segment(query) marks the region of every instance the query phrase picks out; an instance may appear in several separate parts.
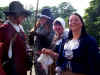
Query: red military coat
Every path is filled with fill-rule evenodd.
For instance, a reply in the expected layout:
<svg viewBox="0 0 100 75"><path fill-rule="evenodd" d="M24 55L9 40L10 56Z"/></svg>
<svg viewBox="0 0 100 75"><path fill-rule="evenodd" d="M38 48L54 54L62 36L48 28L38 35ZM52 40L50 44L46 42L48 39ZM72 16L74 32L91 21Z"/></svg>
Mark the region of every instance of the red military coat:
<svg viewBox="0 0 100 75"><path fill-rule="evenodd" d="M18 74L19 75L26 75L27 74L26 71L25 62L26 64L26 48L24 38L23 40L19 34L17 34L16 39L14 41L14 46L13 51L14 55L14 59L16 67L16 71ZM16 30L11 26L13 25L7 24L3 25L0 27L0 75L6 75L5 71L3 70L1 62L2 62L2 59L5 53L4 53L5 51L7 55L8 53L8 52L10 41L16 32Z"/></svg>

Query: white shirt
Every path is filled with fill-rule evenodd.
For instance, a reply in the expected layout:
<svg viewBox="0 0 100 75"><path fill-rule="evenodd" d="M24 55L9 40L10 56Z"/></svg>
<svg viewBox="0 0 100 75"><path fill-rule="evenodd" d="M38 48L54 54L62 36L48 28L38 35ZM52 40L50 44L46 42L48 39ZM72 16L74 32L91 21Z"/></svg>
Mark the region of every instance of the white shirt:
<svg viewBox="0 0 100 75"><path fill-rule="evenodd" d="M79 40L69 40L66 44L65 42L64 49L65 53L65 57L69 58L67 59L72 59L73 57L73 50L78 48L79 46Z"/></svg>
<svg viewBox="0 0 100 75"><path fill-rule="evenodd" d="M19 24L20 25L14 24L9 20L8 20L3 24L7 24L10 23L17 32L20 32L21 29L24 33L24 31L23 26Z"/></svg>

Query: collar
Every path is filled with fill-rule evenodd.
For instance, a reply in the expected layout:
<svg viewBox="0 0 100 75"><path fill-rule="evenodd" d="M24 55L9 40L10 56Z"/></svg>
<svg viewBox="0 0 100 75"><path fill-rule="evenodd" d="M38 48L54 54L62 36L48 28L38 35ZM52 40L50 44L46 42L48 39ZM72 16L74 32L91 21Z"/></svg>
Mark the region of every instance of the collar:
<svg viewBox="0 0 100 75"><path fill-rule="evenodd" d="M6 20L4 24L6 24L10 23L17 32L20 32L20 30L24 32L24 30L22 26L22 25L19 24L19 25L13 23L9 20L7 20L7 22Z"/></svg>

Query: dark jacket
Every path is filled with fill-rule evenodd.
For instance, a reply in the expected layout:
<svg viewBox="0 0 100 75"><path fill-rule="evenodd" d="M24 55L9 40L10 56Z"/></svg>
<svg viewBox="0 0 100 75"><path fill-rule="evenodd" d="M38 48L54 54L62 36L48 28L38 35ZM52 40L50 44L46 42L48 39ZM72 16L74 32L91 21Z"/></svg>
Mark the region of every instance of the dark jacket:
<svg viewBox="0 0 100 75"><path fill-rule="evenodd" d="M14 39L13 48L13 55L14 53L13 57L16 71L18 74L16 75L26 75L27 74L26 71L27 73L26 68L26 64L25 66L26 60L26 51L25 42L25 38L22 38L18 33L15 40ZM5 57L6 59L8 55L7 56L9 47L10 44L10 41L13 37L16 32L16 30L9 24L5 24L1 27L0 28L0 75L5 75L5 72L3 68L2 63L4 60L6 61Z"/></svg>
<svg viewBox="0 0 100 75"><path fill-rule="evenodd" d="M79 73L84 73L90 75L100 75L100 70L99 72L100 64L100 56L98 47L95 39L92 37L88 35L85 36L80 38L80 40L79 47L77 49L73 50L73 54L74 56L72 60L71 59L72 72ZM63 70L66 69L67 60L64 56L64 48L63 50L64 46L63 44L67 41L65 40L63 40L62 44L59 44L63 46L59 49L60 45L58 48L58 50L61 50L59 54L60 54L59 58L57 62L57 65L61 67Z"/></svg>
<svg viewBox="0 0 100 75"><path fill-rule="evenodd" d="M38 51L42 49L43 48L49 48L51 44L54 34L54 32L52 28L52 21L51 20L47 22L48 23L44 25L40 25L36 30L36 31L31 32L29 36L29 42L32 47L33 45L33 50L36 51ZM48 31L45 26L46 25L50 26L48 27ZM34 38L35 38L35 39L34 40Z"/></svg>

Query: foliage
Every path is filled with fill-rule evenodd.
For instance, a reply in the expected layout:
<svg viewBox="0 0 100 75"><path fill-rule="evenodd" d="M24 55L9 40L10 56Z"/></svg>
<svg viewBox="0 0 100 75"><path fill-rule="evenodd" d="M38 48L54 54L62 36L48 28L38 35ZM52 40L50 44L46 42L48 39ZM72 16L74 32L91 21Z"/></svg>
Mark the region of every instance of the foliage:
<svg viewBox="0 0 100 75"><path fill-rule="evenodd" d="M5 20L5 14L3 12L9 7L0 7L0 18L4 20Z"/></svg>
<svg viewBox="0 0 100 75"><path fill-rule="evenodd" d="M100 25L99 27L100 23L100 9L99 11L100 7L100 0L92 0L90 3L90 7L86 9L85 15L84 18L86 25L87 30L89 33L89 34L93 35L96 39L99 45L100 45Z"/></svg>

